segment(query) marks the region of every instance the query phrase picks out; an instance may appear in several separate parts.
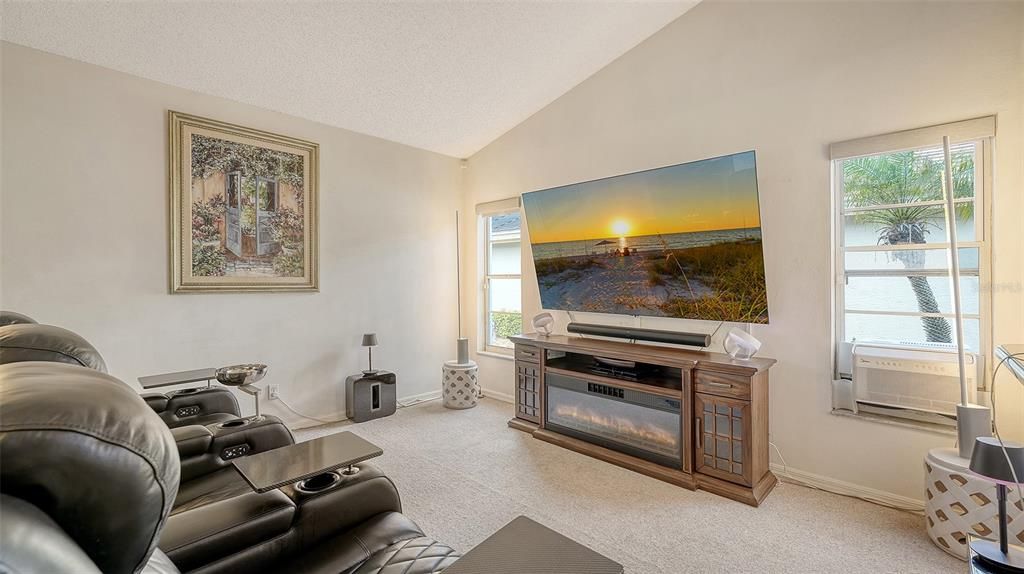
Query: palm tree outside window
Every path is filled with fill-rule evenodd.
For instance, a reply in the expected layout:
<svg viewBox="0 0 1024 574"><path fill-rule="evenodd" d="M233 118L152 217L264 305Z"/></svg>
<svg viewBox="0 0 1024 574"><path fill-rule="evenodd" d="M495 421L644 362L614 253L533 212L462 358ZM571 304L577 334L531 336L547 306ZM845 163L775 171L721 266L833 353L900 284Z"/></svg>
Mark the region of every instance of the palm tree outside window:
<svg viewBox="0 0 1024 574"><path fill-rule="evenodd" d="M961 135L951 147L951 167L961 271L961 293L964 317L964 343L968 352L988 355L990 250L985 203L991 170L991 133L961 126L971 121L833 145L833 181L836 207L835 300L836 377L850 378L851 373L843 372L852 343L876 342L923 348L950 347L956 343L943 177L945 167L941 138L942 129Z"/></svg>

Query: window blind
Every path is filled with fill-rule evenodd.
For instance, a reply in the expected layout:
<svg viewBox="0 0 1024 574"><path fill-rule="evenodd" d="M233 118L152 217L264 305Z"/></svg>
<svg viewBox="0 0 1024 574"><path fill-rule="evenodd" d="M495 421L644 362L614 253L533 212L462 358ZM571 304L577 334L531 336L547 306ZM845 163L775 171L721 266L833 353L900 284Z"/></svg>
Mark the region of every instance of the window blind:
<svg viewBox="0 0 1024 574"><path fill-rule="evenodd" d="M909 130L883 135L849 140L832 144L830 148L831 159L834 160L899 151L929 146L941 145L943 136L948 135L952 143L994 137L996 132L996 116L986 116L952 123Z"/></svg>

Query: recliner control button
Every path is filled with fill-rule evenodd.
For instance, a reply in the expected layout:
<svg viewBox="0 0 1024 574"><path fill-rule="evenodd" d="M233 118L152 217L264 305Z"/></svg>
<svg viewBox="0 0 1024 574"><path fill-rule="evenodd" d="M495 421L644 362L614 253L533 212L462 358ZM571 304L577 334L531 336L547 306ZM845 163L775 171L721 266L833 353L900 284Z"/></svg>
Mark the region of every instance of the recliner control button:
<svg viewBox="0 0 1024 574"><path fill-rule="evenodd" d="M221 451L221 458L224 460L228 460L244 456L249 452L250 448L248 444L243 444L226 448Z"/></svg>

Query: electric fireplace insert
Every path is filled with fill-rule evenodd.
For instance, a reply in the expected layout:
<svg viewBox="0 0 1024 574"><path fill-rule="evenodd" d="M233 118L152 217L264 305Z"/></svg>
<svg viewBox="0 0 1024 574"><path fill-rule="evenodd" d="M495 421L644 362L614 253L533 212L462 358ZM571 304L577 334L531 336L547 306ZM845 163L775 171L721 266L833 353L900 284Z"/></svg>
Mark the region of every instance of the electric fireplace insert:
<svg viewBox="0 0 1024 574"><path fill-rule="evenodd" d="M562 374L549 372L546 377L546 427L556 432L669 467L682 468L682 443L679 399L608 384L600 384Z"/></svg>

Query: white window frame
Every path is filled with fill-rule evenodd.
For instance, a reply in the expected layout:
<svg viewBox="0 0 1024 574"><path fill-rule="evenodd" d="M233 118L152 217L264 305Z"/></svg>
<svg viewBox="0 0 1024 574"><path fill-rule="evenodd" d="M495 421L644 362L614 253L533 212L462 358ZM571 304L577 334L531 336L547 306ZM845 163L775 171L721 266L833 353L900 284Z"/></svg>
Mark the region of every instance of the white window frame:
<svg viewBox="0 0 1024 574"><path fill-rule="evenodd" d="M478 235L480 280L479 295L480 302L478 327L480 333L478 351L512 357L514 353L514 348L490 344L489 338L490 299L489 294L490 282L495 279L516 279L522 282L522 271L518 274L490 274L490 250L491 244L520 242L520 257L522 257L523 226L524 222L520 209L520 198L514 198L478 205L476 210L478 218ZM520 233L518 239L491 241L489 221L491 217L510 214L515 213L520 214Z"/></svg>
<svg viewBox="0 0 1024 574"><path fill-rule="evenodd" d="M911 245L844 246L845 216L869 208L845 208L840 161L858 157L942 146L942 136L949 135L951 145L973 142L977 144L975 190L974 200L960 199L957 203L972 201L975 205L975 240L958 242L958 248L977 248L979 253L979 267L977 271L962 271L961 275L968 276L976 274L979 278L979 313L963 315L964 319L979 319L979 353L985 357L985 375L979 379L979 386L987 387L992 350L991 235L992 220L991 210L995 116L969 120L832 144L830 162L833 223L833 247L831 259L832 287L832 377L840 378L840 345L845 342L845 315L847 311L844 298L847 276L882 276L887 273L881 270L847 273L845 267L845 253L850 252L871 252L910 249L949 249L949 242ZM955 313L900 312L856 310L860 314L913 316L937 316L955 320ZM915 203L915 205L945 205L943 200ZM893 270L892 275L906 276L905 270ZM869 209L885 209L884 204ZM948 272L934 275L948 277Z"/></svg>

